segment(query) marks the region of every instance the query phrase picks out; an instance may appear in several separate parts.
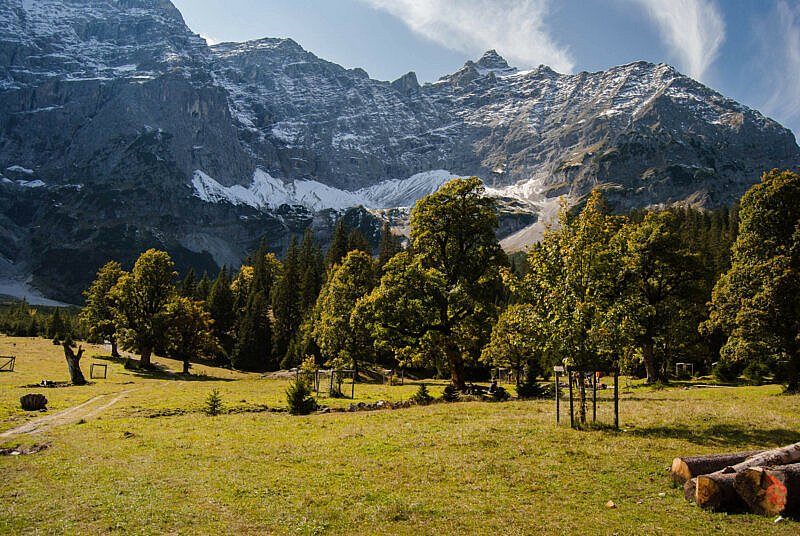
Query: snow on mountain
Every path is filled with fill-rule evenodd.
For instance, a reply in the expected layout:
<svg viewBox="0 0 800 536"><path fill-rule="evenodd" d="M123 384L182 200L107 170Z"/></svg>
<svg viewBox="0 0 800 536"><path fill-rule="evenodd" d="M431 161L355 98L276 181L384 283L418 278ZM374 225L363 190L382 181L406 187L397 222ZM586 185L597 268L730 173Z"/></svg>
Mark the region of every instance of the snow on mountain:
<svg viewBox="0 0 800 536"><path fill-rule="evenodd" d="M417 174L404 180L387 180L373 186L352 192L331 187L314 180L297 180L285 182L275 178L261 169L256 169L251 186L245 187L240 185L224 186L201 170L194 171L191 183L195 196L208 203L218 203L225 202L235 205L246 205L259 210L276 209L282 205L300 205L312 211L318 211L326 209L343 210L357 206L374 209L405 207L413 206L416 201L437 190L442 184L457 176L445 170L436 170Z"/></svg>
<svg viewBox="0 0 800 536"><path fill-rule="evenodd" d="M355 193L367 201L363 204L369 208L382 208L411 207L420 199L438 190L444 183L457 176L446 170L434 170L416 174L404 180L397 179L387 180L366 188L359 189Z"/></svg>

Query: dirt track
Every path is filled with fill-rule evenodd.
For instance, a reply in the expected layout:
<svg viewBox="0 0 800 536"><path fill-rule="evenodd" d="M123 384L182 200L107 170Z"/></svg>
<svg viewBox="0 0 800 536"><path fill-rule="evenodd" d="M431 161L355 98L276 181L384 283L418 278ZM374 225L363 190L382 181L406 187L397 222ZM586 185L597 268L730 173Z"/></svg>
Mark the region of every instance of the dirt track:
<svg viewBox="0 0 800 536"><path fill-rule="evenodd" d="M80 420L95 417L124 398L131 390L127 390L122 392L98 395L80 404L55 413L34 419L18 427L0 433L0 437L9 437L14 435L42 433L55 427L74 423ZM112 399L106 402L108 398Z"/></svg>

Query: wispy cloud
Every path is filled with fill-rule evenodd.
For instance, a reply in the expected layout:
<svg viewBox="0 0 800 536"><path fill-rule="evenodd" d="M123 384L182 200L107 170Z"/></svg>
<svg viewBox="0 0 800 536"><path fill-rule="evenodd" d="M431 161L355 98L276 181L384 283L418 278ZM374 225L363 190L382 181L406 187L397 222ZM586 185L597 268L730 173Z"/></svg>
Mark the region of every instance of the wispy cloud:
<svg viewBox="0 0 800 536"><path fill-rule="evenodd" d="M772 18L761 26L762 46L761 50L763 63L769 70L767 74L772 91L761 109L769 115L796 126L800 123L800 5L790 3L784 0L779 0ZM796 128L796 134L800 136Z"/></svg>
<svg viewBox="0 0 800 536"><path fill-rule="evenodd" d="M576 64L567 48L557 43L548 32L545 23L551 0L360 0L365 4L387 12L400 19L411 29L427 38L454 50L476 55L489 49L496 49L512 63L524 67L545 64L560 72L572 72Z"/></svg>
<svg viewBox="0 0 800 536"><path fill-rule="evenodd" d="M629 0L643 7L649 16L659 28L662 38L678 62L678 67L696 79L703 80L708 69L717 57L719 50L725 39L725 22L714 0Z"/></svg>

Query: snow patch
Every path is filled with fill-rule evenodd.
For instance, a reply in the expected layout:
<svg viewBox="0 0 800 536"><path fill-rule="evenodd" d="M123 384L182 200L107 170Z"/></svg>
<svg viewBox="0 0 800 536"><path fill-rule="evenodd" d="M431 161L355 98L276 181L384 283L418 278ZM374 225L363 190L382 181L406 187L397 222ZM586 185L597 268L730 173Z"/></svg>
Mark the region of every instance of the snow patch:
<svg viewBox="0 0 800 536"><path fill-rule="evenodd" d="M353 192L332 187L313 180L299 180L285 182L260 169L254 172L253 181L248 188L241 185L224 186L201 170L196 170L193 174L191 181L195 196L206 202L213 203L226 202L235 205L243 205L258 209L275 209L282 205L301 205L312 211L318 211L326 209L342 210L357 206L373 209L389 208L413 206L417 200L437 190L443 184L456 176L445 170L437 170L420 173L403 180L387 180L376 185Z"/></svg>
<svg viewBox="0 0 800 536"><path fill-rule="evenodd" d="M20 173L28 175L33 175L34 171L31 169L18 165L13 165L6 168L7 171L12 172Z"/></svg>

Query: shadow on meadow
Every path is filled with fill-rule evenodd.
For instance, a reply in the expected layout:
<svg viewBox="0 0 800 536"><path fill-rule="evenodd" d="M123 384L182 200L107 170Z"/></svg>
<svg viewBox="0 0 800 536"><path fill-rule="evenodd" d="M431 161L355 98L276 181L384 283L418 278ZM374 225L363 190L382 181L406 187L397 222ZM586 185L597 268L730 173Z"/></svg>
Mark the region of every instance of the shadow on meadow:
<svg viewBox="0 0 800 536"><path fill-rule="evenodd" d="M705 427L691 427L682 425L643 427L632 430L630 434L643 437L671 438L685 440L699 445L712 446L736 446L757 445L766 447L775 446L782 446L800 441L800 433L796 430L781 428L762 429L746 425L717 424Z"/></svg>
<svg viewBox="0 0 800 536"><path fill-rule="evenodd" d="M210 376L203 374L184 374L170 370L165 366L160 364L154 363L148 369L138 368L136 359L124 357L115 357L102 355L92 356L92 359L106 361L122 365L128 373L141 378L164 380L187 381L200 381L227 382L236 381L236 378L227 378Z"/></svg>

